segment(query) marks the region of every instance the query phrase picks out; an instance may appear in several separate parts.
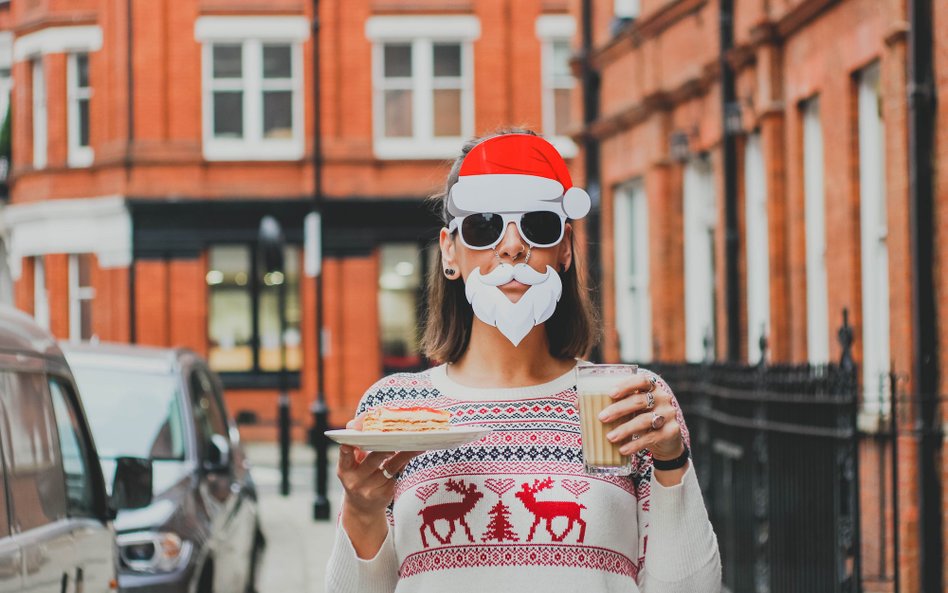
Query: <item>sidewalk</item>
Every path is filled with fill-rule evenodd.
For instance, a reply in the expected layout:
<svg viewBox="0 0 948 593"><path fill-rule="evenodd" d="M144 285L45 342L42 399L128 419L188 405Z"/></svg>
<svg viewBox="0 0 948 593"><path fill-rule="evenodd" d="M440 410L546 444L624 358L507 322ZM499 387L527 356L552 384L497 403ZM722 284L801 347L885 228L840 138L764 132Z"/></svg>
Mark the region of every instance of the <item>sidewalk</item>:
<svg viewBox="0 0 948 593"><path fill-rule="evenodd" d="M335 476L337 447L329 447L328 496L331 505L329 522L312 520L314 461L315 453L308 445L296 444L291 448L291 493L287 498L280 495L279 449L277 443L244 443L253 465L252 473L260 494L260 509L262 526L267 542L258 585L258 593L323 593L326 563L329 557L335 532L335 519L342 490Z"/></svg>

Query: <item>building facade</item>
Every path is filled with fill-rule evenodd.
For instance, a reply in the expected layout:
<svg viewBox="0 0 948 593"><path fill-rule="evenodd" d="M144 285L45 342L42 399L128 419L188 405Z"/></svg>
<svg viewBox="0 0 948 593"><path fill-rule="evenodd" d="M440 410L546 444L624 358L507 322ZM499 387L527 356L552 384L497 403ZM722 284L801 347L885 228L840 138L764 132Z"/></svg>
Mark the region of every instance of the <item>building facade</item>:
<svg viewBox="0 0 948 593"><path fill-rule="evenodd" d="M281 376L288 382L295 438L303 438L316 392L315 259L305 245L317 172L321 178L324 378L331 425L341 426L350 418L363 391L385 372L424 367L416 336L425 274L440 225L423 200L438 191L465 138L514 124L544 132L569 156L577 147L567 135L574 86L568 63L575 26L566 2L470 0L443 2L356 1L319 3L320 171L314 169L313 1L171 0L121 2L33 0L2 5L12 62L13 163L10 201L3 214L17 303L60 338L188 347L206 356L224 380L228 402L249 438L274 438ZM267 270L258 254L260 220L268 214L280 221L286 242L283 270ZM286 289L286 330L280 331L279 290ZM285 338L287 375L282 375L281 335Z"/></svg>
<svg viewBox="0 0 948 593"><path fill-rule="evenodd" d="M933 233L935 318L924 317L919 325L936 330L940 382L929 396L948 394L948 261L948 177L937 172L948 170L948 35L948 6L943 2L919 3L883 0L588 0L572 2L573 15L590 23L588 67L599 77L598 113L583 129L599 143L600 159L604 355L608 360L733 360L746 363L822 363L839 361L841 350L835 336L846 310L855 333L854 356L861 373L859 426L867 435L884 429L893 408L893 393L902 400L900 421L908 436L918 411L912 403L920 388L912 301L913 233ZM899 493L884 488L882 496L900 496L899 551L893 550L892 516L865 511L863 522L864 581L867 591L891 591L897 569L902 591L919 591L919 484L918 438L899 437ZM934 42L924 49L934 62L934 94L940 97L934 123L934 219L912 231L910 136L910 5L930 5ZM863 450L862 471L875 472L879 461ZM933 480L944 483L948 466L942 461ZM944 405L931 426L944 426L948 411ZM864 509L878 508L879 501L864 494ZM899 380L893 391L889 373Z"/></svg>

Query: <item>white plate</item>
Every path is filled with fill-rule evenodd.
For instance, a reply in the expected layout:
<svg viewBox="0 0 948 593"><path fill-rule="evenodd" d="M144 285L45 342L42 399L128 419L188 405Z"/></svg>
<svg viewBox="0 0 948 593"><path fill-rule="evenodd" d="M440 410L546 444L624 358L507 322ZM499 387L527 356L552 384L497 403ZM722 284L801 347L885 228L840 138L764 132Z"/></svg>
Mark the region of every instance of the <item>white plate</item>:
<svg viewBox="0 0 948 593"><path fill-rule="evenodd" d="M445 431L411 432L366 432L350 429L330 430L325 432L326 436L341 444L356 446L365 450L386 452L403 451L424 451L454 448L478 440L489 433L492 429L474 426L457 426Z"/></svg>

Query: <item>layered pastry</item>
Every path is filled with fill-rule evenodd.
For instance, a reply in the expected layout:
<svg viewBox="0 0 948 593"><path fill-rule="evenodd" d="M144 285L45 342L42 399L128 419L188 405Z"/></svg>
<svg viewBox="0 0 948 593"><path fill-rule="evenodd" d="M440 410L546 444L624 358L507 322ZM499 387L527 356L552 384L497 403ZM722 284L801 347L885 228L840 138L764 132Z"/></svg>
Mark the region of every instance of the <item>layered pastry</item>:
<svg viewBox="0 0 948 593"><path fill-rule="evenodd" d="M393 407L379 406L369 411L363 418L362 430L373 432L406 432L445 431L450 428L451 412L427 407L405 407L397 408Z"/></svg>

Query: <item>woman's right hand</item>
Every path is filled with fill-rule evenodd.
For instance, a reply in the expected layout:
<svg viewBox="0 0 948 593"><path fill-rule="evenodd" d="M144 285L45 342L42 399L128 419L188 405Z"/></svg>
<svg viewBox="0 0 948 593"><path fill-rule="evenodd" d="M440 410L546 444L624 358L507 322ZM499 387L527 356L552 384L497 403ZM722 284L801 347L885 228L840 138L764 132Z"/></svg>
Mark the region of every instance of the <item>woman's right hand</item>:
<svg viewBox="0 0 948 593"><path fill-rule="evenodd" d="M388 527L385 511L394 498L396 482L395 477L420 452L365 452L353 446L340 445L337 473L345 492L341 519L345 530L359 557L365 559L373 558L387 535ZM361 430L362 420L361 416L347 423L347 429Z"/></svg>

